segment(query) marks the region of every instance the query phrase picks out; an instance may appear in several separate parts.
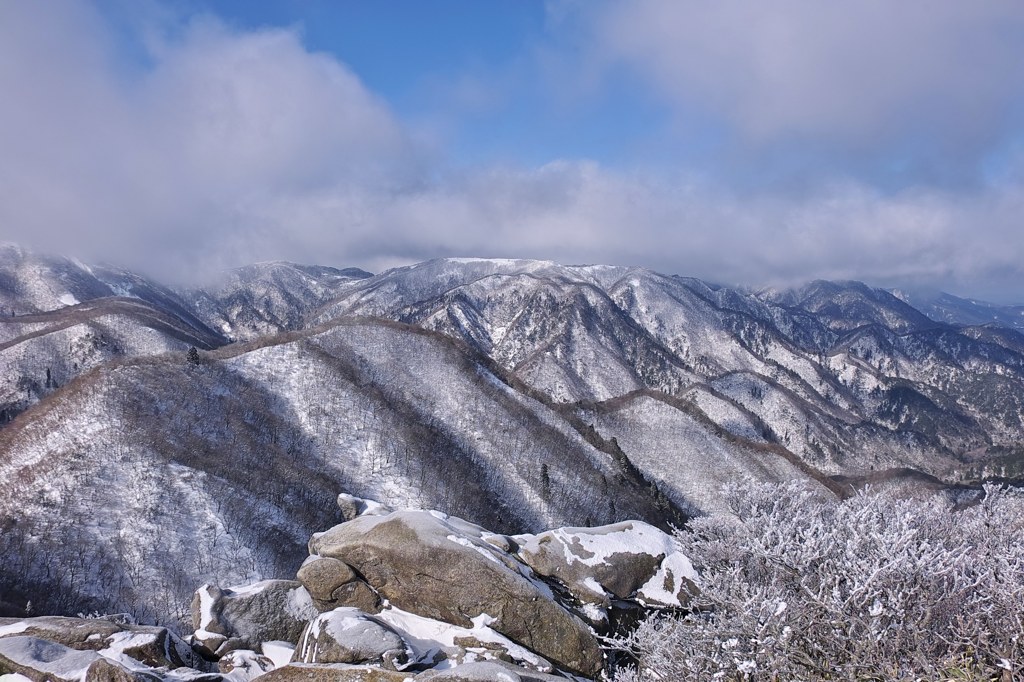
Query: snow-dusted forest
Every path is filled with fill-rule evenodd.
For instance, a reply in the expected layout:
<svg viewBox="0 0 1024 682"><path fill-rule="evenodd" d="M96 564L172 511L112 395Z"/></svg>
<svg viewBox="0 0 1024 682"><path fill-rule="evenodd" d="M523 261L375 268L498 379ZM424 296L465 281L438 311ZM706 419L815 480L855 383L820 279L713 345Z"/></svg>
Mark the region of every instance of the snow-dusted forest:
<svg viewBox="0 0 1024 682"><path fill-rule="evenodd" d="M1024 492L988 485L982 493L909 499L895 494L867 491L841 502L800 484L774 485L747 483L728 486L724 493L730 513L694 520L675 534L681 549L694 563L702 578L685 615L655 615L615 645L635 656L639 666L618 673L617 682L652 680L963 680L1020 679L1024 666Z"/></svg>

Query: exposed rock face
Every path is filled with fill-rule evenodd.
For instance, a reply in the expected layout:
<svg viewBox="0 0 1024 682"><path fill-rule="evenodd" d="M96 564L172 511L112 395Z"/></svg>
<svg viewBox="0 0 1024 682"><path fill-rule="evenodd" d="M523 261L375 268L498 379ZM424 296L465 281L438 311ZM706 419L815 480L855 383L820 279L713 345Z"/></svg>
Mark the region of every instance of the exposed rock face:
<svg viewBox="0 0 1024 682"><path fill-rule="evenodd" d="M236 649L257 649L264 641L285 641L293 644L297 643L308 620L317 614L310 595L298 581L270 580L243 587L223 589L207 585L197 591L192 603L193 624L197 628L194 636L196 643L219 656Z"/></svg>
<svg viewBox="0 0 1024 682"><path fill-rule="evenodd" d="M0 619L0 649L10 651L26 661L31 661L33 655L52 657L50 664L60 660L63 667L88 663L102 672L89 672L95 680L140 679L159 679L155 677L147 678L139 670L147 667L164 669L191 668L200 671L210 670L210 665L197 655L185 641L165 628L127 624L116 619L100 618L38 617L22 619ZM125 669L116 675L111 671ZM43 671L47 674L59 674L52 671ZM110 665L96 663L106 660ZM88 655L79 656L76 651Z"/></svg>
<svg viewBox="0 0 1024 682"><path fill-rule="evenodd" d="M410 654L409 647L402 637L391 628L358 609L350 608L340 608L321 614L309 622L295 651L293 661L308 663L365 663L381 665L391 669L397 669L408 661Z"/></svg>
<svg viewBox="0 0 1024 682"><path fill-rule="evenodd" d="M232 679L246 679L250 680L260 676L274 669L275 665L270 658L250 650L236 649L223 656L218 663L219 670L223 673L233 673Z"/></svg>
<svg viewBox="0 0 1024 682"><path fill-rule="evenodd" d="M473 627L473 617L488 616L490 628L572 672L589 676L599 673L604 659L596 638L586 625L553 599L550 590L519 562L481 539L487 533L482 528L439 513L405 511L382 516L362 516L317 535L310 542L310 553L339 559L359 572L373 589L397 607L419 615L465 627Z"/></svg>
<svg viewBox="0 0 1024 682"><path fill-rule="evenodd" d="M58 643L36 637L20 635L0 639L0 670L20 674L34 681L45 682L77 682L83 678L90 666L101 658L96 652L75 650Z"/></svg>
<svg viewBox="0 0 1024 682"><path fill-rule="evenodd" d="M560 528L536 535L524 535L513 538L519 545L518 556L538 574L557 579L567 587L578 600L607 607L612 599L634 599L646 605L667 608L684 606L696 589L697 575L690 562L676 547L670 535L643 522L628 521L596 528Z"/></svg>
<svg viewBox="0 0 1024 682"><path fill-rule="evenodd" d="M299 569L297 577L312 597L314 605L321 612L330 611L339 607L354 607L366 612L373 613L379 611L380 600L376 593L353 572L352 568L343 562L330 557L320 557L313 555Z"/></svg>
<svg viewBox="0 0 1024 682"><path fill-rule="evenodd" d="M492 682L496 681L507 682L563 682L565 678L538 672L528 671L510 664L498 661L468 663L450 670L440 671L428 671L416 677L417 680L455 682Z"/></svg>
<svg viewBox="0 0 1024 682"><path fill-rule="evenodd" d="M259 678L263 682L406 682L416 677L408 673L391 671L369 666L355 666L338 664L326 665L318 665L294 663L275 670Z"/></svg>
<svg viewBox="0 0 1024 682"><path fill-rule="evenodd" d="M196 592L192 607L196 628L190 644L163 628L131 625L118 617L94 619L48 617L0 620L0 674L16 673L34 682L331 682L491 682L553 682L570 676L581 681L600 677L605 661L596 632L577 615L582 613L599 629L608 608L633 609L639 617L651 609L680 607L694 588L698 576L667 534L638 521L596 528L562 528L537 535L503 536L433 510L393 512L375 503L346 495L338 501L357 516L310 539L311 555L298 571L299 581L275 580L224 589L205 584ZM350 606L328 608L361 592L374 613Z"/></svg>

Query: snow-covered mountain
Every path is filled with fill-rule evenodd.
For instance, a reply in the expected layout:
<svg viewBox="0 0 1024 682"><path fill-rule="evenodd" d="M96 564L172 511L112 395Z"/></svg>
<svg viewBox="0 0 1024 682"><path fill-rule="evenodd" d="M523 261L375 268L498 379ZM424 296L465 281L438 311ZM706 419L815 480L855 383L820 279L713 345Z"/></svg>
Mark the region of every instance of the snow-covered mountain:
<svg viewBox="0 0 1024 682"><path fill-rule="evenodd" d="M1001 305L983 301L958 297L948 293L925 294L896 291L893 293L902 300L915 307L933 319L954 325L970 326L991 325L1024 331L1024 305Z"/></svg>
<svg viewBox="0 0 1024 682"><path fill-rule="evenodd" d="M198 315L232 341L247 340L269 334L301 327L308 311L331 300L342 286L353 281L371 277L371 273L355 268L339 269L321 266L306 266L283 262L269 262L251 265L227 272L211 287L187 291L185 296Z"/></svg>
<svg viewBox="0 0 1024 682"><path fill-rule="evenodd" d="M951 483L993 475L1018 476L1024 467L1024 334L994 325L954 326L932 319L887 291L856 283L815 282L789 291L743 291L635 268L561 265L547 261L442 259L380 273L268 262L229 273L215 286L180 293L128 272L35 255L8 246L0 252L0 357L7 425L0 429L0 592L11 611L44 594L60 609L130 610L167 623L183 616L184 600L204 580L228 584L295 573L291 560L312 531L337 521L333 498L342 491L400 507L437 508L506 533L637 518L664 526L690 513L718 511L720 485L742 477L774 481L803 478L842 495L860 481L878 482L907 469Z"/></svg>

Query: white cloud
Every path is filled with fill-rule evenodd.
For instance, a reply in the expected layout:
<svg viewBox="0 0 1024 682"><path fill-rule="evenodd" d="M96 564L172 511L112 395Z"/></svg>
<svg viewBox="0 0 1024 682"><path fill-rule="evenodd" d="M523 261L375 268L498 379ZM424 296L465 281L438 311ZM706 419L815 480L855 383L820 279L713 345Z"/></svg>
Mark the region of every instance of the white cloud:
<svg viewBox="0 0 1024 682"><path fill-rule="evenodd" d="M590 161L565 159L535 169L500 166L455 169L426 153L391 110L334 57L308 52L294 30L233 31L211 19L198 19L158 41L149 69L128 72L112 51L116 38L90 6L62 3L0 3L0 219L0 238L32 244L39 248L147 268L163 277L190 276L197 270L272 258L376 268L443 255L520 256L575 262L633 264L720 281L754 284L785 283L818 277L861 278L880 283L927 283L977 294L1007 288L1024 298L1024 242L1019 237L1019 216L1024 214L1024 194L1019 183L957 192L926 188L885 195L858 183L834 184L800 196L735 194L699 176L615 170Z"/></svg>
<svg viewBox="0 0 1024 682"><path fill-rule="evenodd" d="M600 63L629 63L674 105L682 119L701 111L726 116L748 143L791 142L826 140L855 148L891 145L899 138L930 134L929 143L949 146L951 154L991 142L991 136L1019 123L1024 78L1024 5L1014 0L963 2L959 0L861 0L857 2L726 0L614 0L582 4L569 0L567 5L554 3L562 22L579 21L584 27L591 56Z"/></svg>
<svg viewBox="0 0 1024 682"><path fill-rule="evenodd" d="M0 8L0 147L6 151L0 162L0 212L5 238L29 239L47 248L91 251L115 260L172 259L174 268L193 255L208 261L230 249L259 251L260 231L286 232L289 223L267 224L249 212L272 195L296 196L329 188L358 187L368 191L393 191L418 182L423 159L387 106L366 89L350 70L330 56L308 53L294 30L235 33L211 18L197 18L176 37L165 39L155 52L153 68L139 74L123 73L110 50L114 38L87 4L5 3Z"/></svg>

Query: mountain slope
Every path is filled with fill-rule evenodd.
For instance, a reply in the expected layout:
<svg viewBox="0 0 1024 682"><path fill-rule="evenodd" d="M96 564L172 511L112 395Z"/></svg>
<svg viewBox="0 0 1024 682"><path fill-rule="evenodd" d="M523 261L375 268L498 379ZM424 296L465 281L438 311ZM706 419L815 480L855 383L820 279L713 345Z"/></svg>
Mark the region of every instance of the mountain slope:
<svg viewBox="0 0 1024 682"><path fill-rule="evenodd" d="M50 609L123 609L164 621L183 618L182 606L197 584L212 578L227 582L280 575L298 568L287 563L312 529L336 522L335 494L343 491L403 506L438 509L487 522L496 529L512 531L640 518L663 523L667 518L643 482L612 455L597 449L558 413L507 385L488 368L488 363L444 337L404 325L372 320L346 320L316 330L273 339L269 345L232 346L203 355L197 364L176 353L101 366L41 402L0 433L1 525L4 529L0 571L6 595L50 594Z"/></svg>
<svg viewBox="0 0 1024 682"><path fill-rule="evenodd" d="M231 272L217 288L177 293L129 272L3 250L0 299L17 315L0 317L0 417L11 421L0 432L0 591L21 602L42 597L53 611L125 609L166 623L183 616L183 601L204 579L226 584L294 573L290 558L311 531L336 521L335 495L342 491L401 507L438 509L505 532L638 518L664 525L690 513L721 511L720 485L741 478L775 481L804 478L838 495L897 470L933 483L1024 473L1024 335L992 325L960 327L935 322L891 294L862 284L818 282L790 291L747 291L621 266L563 266L548 261L442 259L371 275L360 271L267 262Z"/></svg>
<svg viewBox="0 0 1024 682"><path fill-rule="evenodd" d="M879 468L910 466L957 479L980 452L1021 442L1021 397L1024 393L1024 357L1012 336L950 327L933 321L888 292L858 283L817 282L791 291L745 292L634 268L559 265L542 261L442 259L390 271L343 287L337 298L310 317L315 322L364 313L424 326L464 341L552 400L564 403L605 401L637 391L653 391L684 401L700 386L741 407L774 444L782 445L815 469L835 474L867 474ZM626 453L639 461L644 445ZM678 448L704 447L684 440ZM715 424L729 431L728 421Z"/></svg>
<svg viewBox="0 0 1024 682"><path fill-rule="evenodd" d="M339 288L350 282L371 277L370 273L354 268L339 269L321 266L307 266L284 262L269 262L250 265L224 273L220 281L211 287L188 291L184 295L197 314L211 327L219 330L233 341L245 341L264 335L301 328L307 311L326 302L335 296Z"/></svg>

